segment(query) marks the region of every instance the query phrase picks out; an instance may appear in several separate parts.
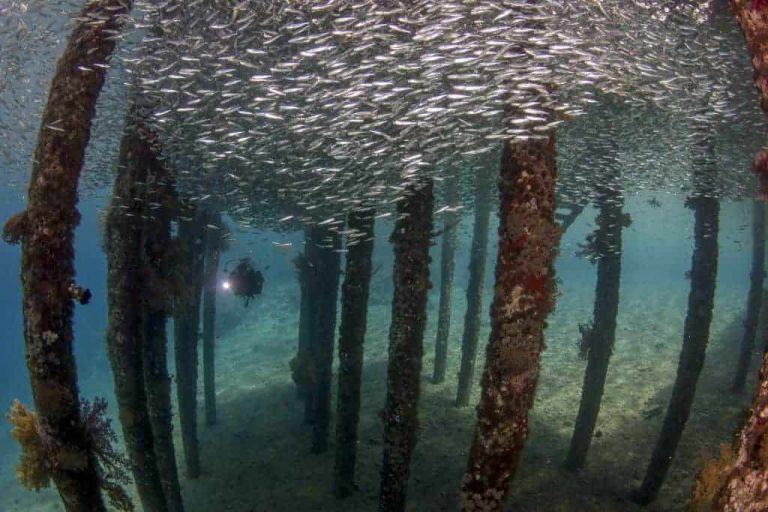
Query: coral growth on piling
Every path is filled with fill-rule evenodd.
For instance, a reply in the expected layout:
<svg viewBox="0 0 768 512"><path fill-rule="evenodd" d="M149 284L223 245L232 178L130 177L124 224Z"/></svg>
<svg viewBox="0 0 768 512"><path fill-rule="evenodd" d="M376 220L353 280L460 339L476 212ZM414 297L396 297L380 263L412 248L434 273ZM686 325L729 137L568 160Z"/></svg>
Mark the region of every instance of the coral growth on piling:
<svg viewBox="0 0 768 512"><path fill-rule="evenodd" d="M754 80L761 97L761 106L764 112L768 115L768 11L765 0L753 0L749 2L742 0L729 0L729 6L731 10L743 31L754 69ZM762 200L768 198L768 148L763 148L755 157L753 164L753 171L759 178L760 188L758 194Z"/></svg>
<svg viewBox="0 0 768 512"><path fill-rule="evenodd" d="M499 177L500 219L495 291L491 309L491 333L486 351L486 363L482 379L482 390L475 433L461 491L461 510L466 511L498 511L502 509L528 433L528 413L532 405L539 372L539 357L544 348L546 318L553 306L554 278L553 260L559 239L559 230L554 221L555 157L554 136L548 136L544 140L526 143L506 143L504 147Z"/></svg>
<svg viewBox="0 0 768 512"><path fill-rule="evenodd" d="M6 416L8 420L12 425L11 435L18 441L21 447L21 457L16 469L17 478L25 488L37 490L50 486L49 462L46 447L40 433L38 416L22 405L20 401L14 400Z"/></svg>
<svg viewBox="0 0 768 512"><path fill-rule="evenodd" d="M419 426L418 413L423 351L423 338L427 315L426 310L428 290L431 286L429 274L431 235L433 227L432 209L434 201L432 180L425 180L408 186L406 195L398 204L398 218L390 239L394 247L395 259L393 279L394 289L392 304L392 318L389 334L389 356L387 368L387 389L386 404L382 414L384 425L384 445L382 457L379 504L379 511L400 512L405 510L406 497L410 471L411 456L416 445Z"/></svg>
<svg viewBox="0 0 768 512"><path fill-rule="evenodd" d="M743 426L737 436L733 446L733 457L727 463L722 464L723 484L718 491L716 499L716 510L726 512L759 512L768 510L768 493L766 489L768 478L768 353L764 353L763 359L758 379L758 384L754 399Z"/></svg>
<svg viewBox="0 0 768 512"><path fill-rule="evenodd" d="M21 457L16 469L17 477L24 487L34 491L49 487L53 472L58 466L77 467L87 467L88 462L86 454L68 449L52 437L35 412L27 408L18 400L14 400L6 416L12 427L11 434L21 445ZM96 398L92 404L87 401L82 402L81 415L90 448L96 456L98 462L100 487L107 496L111 505L118 511L133 511L134 507L125 487L129 480L127 470L129 463L114 447L117 437L106 414L107 402L103 399Z"/></svg>

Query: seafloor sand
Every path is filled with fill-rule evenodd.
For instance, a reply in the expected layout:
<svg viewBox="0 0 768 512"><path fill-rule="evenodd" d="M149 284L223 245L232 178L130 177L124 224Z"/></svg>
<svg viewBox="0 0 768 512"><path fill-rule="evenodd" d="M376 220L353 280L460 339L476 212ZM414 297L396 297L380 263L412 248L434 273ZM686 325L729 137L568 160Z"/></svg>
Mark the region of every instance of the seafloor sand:
<svg viewBox="0 0 768 512"><path fill-rule="evenodd" d="M219 340L217 378L220 422L215 428L199 427L204 474L197 481L182 481L187 511L363 511L376 509L382 430L378 412L384 400L389 307L384 303L372 306L367 340L359 455L359 493L341 502L334 500L331 493L333 449L322 455L309 455L310 429L302 424L303 409L290 378L288 363L294 352L296 336L295 290L285 287L271 292L247 310L246 319ZM509 504L509 510L534 511L626 511L639 509L623 498L641 479L663 416L677 364L687 286L665 289L624 288L615 350L598 425L585 470L574 475L559 468L569 441L577 409L585 364L577 355L578 324L591 317L591 289L581 286L571 290L565 282L558 307L551 319L539 388L531 423L531 435ZM474 417L473 408L457 409L453 405L464 304L463 290L456 287L449 359L451 363L445 385L430 385L434 317L426 334L423 389L420 410L422 430L413 461L409 492L409 510L424 512L456 509L456 494L470 441ZM693 475L701 457L711 454L733 431L745 403L727 392L735 360L745 296L742 290L719 290L710 348L690 421L659 499L648 511L684 511ZM62 510L53 491L31 493L21 490L13 479L9 455L4 449L0 488L3 511L45 511ZM98 383L85 381L83 388L94 388ZM484 355L479 353L478 377ZM429 300L433 312L436 295ZM481 337L487 340L487 326Z"/></svg>

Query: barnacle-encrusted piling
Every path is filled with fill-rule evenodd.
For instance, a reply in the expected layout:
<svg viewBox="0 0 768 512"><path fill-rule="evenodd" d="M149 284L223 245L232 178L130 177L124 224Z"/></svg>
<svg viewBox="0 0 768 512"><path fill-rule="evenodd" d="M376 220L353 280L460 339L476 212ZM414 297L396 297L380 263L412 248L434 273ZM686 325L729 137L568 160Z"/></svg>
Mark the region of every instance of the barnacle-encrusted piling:
<svg viewBox="0 0 768 512"><path fill-rule="evenodd" d="M758 385L752 405L744 425L738 434L734 446L734 456L729 458L723 468L724 484L716 495L716 506L711 509L721 512L760 512L768 509L768 493L765 486L768 481L768 422L768 350L763 355L763 359L758 378Z"/></svg>
<svg viewBox="0 0 768 512"><path fill-rule="evenodd" d="M174 312L174 337L178 407L187 474L189 478L198 478L200 471L197 431L198 346L201 293L203 278L203 269L205 233L203 228L207 223L207 214L192 206L186 206L185 213L188 220L180 218L178 229L178 239L181 246L177 270L183 281L175 297Z"/></svg>
<svg viewBox="0 0 768 512"><path fill-rule="evenodd" d="M741 348L732 389L733 393L740 393L744 391L749 370L752 354L754 350L758 321L761 309L763 296L763 286L765 274L765 204L763 200L755 199L753 206L752 253L752 265L750 277L750 285L747 303L747 312L744 327Z"/></svg>
<svg viewBox="0 0 768 512"><path fill-rule="evenodd" d="M107 283L108 323L106 338L109 358L112 369L120 421L134 479L144 509L161 512L168 510L155 457L153 435L146 400L143 365L144 337L143 308L139 306L147 299L148 281L144 267L144 223L141 219L147 214L145 191L149 168L157 163L151 147L139 131L144 129L140 120L137 107L133 107L127 118L127 125L121 142L111 203L107 212L105 245L108 267Z"/></svg>
<svg viewBox="0 0 768 512"><path fill-rule="evenodd" d="M205 244L205 260L202 323L203 364L204 388L204 400L206 424L210 426L216 423L215 358L215 327L216 305L217 274L219 263L222 239L221 229L222 225L220 214L215 214L211 219L206 233Z"/></svg>
<svg viewBox="0 0 768 512"><path fill-rule="evenodd" d="M357 451L357 436L360 408L360 391L363 363L363 347L367 322L369 288L372 269L372 259L374 228L374 210L370 209L353 210L348 216L347 229L356 231L354 238L348 238L346 263L341 302L341 323L339 333L339 353L336 438L334 493L337 498L347 497L355 488L355 467Z"/></svg>
<svg viewBox="0 0 768 512"><path fill-rule="evenodd" d="M295 260L301 288L301 304L299 332L299 344L297 354L291 362L292 375L300 396L305 402L305 423L313 425L312 453L321 453L327 449L328 430L330 422L332 368L338 294L341 267L339 235L321 226L313 226L306 229L304 252Z"/></svg>
<svg viewBox="0 0 768 512"><path fill-rule="evenodd" d="M304 252L297 257L295 261L302 293L301 298L299 330L299 342L297 354L291 362L291 367L293 379L297 386L299 397L304 400L304 420L306 424L313 424L316 416L317 384L316 338L318 333L319 303L319 274L317 270L321 264L322 258L320 248L318 244L322 237L323 230L317 226L312 226L305 229Z"/></svg>
<svg viewBox="0 0 768 512"><path fill-rule="evenodd" d="M768 5L764 1L752 0L728 0L728 4L732 13L736 18L743 31L754 69L754 79L761 98L761 106L764 113L768 114ZM760 184L759 194L764 200L768 195L768 148L763 148L755 157L753 164L753 170L758 176Z"/></svg>
<svg viewBox="0 0 768 512"><path fill-rule="evenodd" d="M565 468L572 470L580 469L584 465L591 442L602 400L608 368L614 345L619 301L621 270L622 230L625 224L625 217L622 212L623 200L620 183L620 174L615 162L607 164L609 171L597 178L595 187L596 205L600 210L596 219L597 230L588 237L583 253L597 265L597 279L592 323L582 328L581 352L587 362L580 404L568 453L565 462Z"/></svg>
<svg viewBox="0 0 768 512"><path fill-rule="evenodd" d="M687 202L694 215L694 249L690 274L690 288L683 335L683 341L676 378L662 428L641 486L632 498L639 503L646 504L655 500L670 466L690 413L700 373L704 363L713 311L717 277L719 214L719 201L715 196L715 159L711 137L706 137L694 148L693 191Z"/></svg>
<svg viewBox="0 0 768 512"><path fill-rule="evenodd" d="M315 275L316 321L310 347L310 351L314 372L314 390L311 394L313 411L312 416L313 434L312 453L321 453L327 450L331 410L332 370L337 313L338 292L341 272L341 259L340 255L341 241L339 234L320 227L315 243L319 245L318 249L319 253L318 265L313 268Z"/></svg>
<svg viewBox="0 0 768 512"><path fill-rule="evenodd" d="M386 404L383 412L384 428L384 442L379 503L379 512L402 512L405 508L406 495L409 476L411 455L416 443L418 428L418 408L423 350L423 337L426 321L427 292L430 287L429 276L429 251L432 228L433 184L430 179L409 185L397 206L397 220L390 239L394 247L395 256L393 282L394 290L389 338L389 348Z"/></svg>
<svg viewBox="0 0 768 512"><path fill-rule="evenodd" d="M297 388L298 399L305 400L310 393L309 388L312 374L309 349L315 321L316 305L313 294L315 290L312 271L314 263L311 259L316 252L312 240L312 227L305 229L304 251L298 254L293 261L295 266L300 290L300 299L299 326L297 352L290 362L292 378ZM305 423L311 423L311 406L305 401Z"/></svg>
<svg viewBox="0 0 768 512"><path fill-rule="evenodd" d="M539 371L539 359L545 345L543 332L546 326L546 318L553 306L554 277L553 262L559 238L559 229L554 220L556 167L554 133L543 138L522 142L506 142L503 147L499 177L499 236L494 295L491 307L491 332L487 349L477 421L466 472L463 478L460 498L462 511L498 511L502 509L528 433L528 414L533 402Z"/></svg>
<svg viewBox="0 0 768 512"><path fill-rule="evenodd" d="M768 444L768 352L764 352L757 388L749 415L736 440L734 463L730 466L724 485L719 494L716 510L725 512L748 511L768 510L768 495L765 491L765 483L768 479L768 456L765 449ZM763 2L749 2L742 0L729 0L729 6L736 17L744 33L755 70L755 81L761 95L761 104L764 112L768 114L768 6ZM764 199L768 194L768 150L764 149L754 158L753 169L760 177L760 194Z"/></svg>
<svg viewBox="0 0 768 512"><path fill-rule="evenodd" d="M447 362L448 340L450 330L452 303L452 295L454 276L457 230L457 226L460 217L454 209L458 199L458 176L454 173L447 178L445 188L445 203L449 208L443 215L443 234L441 258L441 268L440 294L435 345L435 357L432 380L434 384L442 383L445 379Z"/></svg>
<svg viewBox="0 0 768 512"><path fill-rule="evenodd" d="M129 0L106 0L86 3L77 17L53 76L47 101L41 117L41 125L34 154L26 210L10 219L4 228L3 239L22 244L21 278L22 282L25 349L32 393L41 428L56 445L51 474L67 511L97 512L106 509L100 491L102 485L93 448L89 441L80 413L76 368L73 351L73 330L72 326L74 277L73 232L79 221L77 187L97 101L106 76L104 64L110 58L125 17L132 6Z"/></svg>
<svg viewBox="0 0 768 512"><path fill-rule="evenodd" d="M483 296L485 279L491 205L492 174L490 166L484 166L478 170L474 201L475 215L469 267L469 279L466 294L467 303L464 324L464 330L462 340L462 354L459 373L457 394L455 404L460 407L468 405L473 383L477 348L481 325Z"/></svg>
<svg viewBox="0 0 768 512"><path fill-rule="evenodd" d="M145 346L143 352L143 367L148 409L154 438L154 449L169 511L180 512L184 510L180 489L172 430L171 379L168 371L166 326L168 316L172 313L174 291L179 285L174 270L175 259L178 252L178 244L174 244L171 238L171 215L176 206L175 193L166 169L160 164L151 166L147 181L147 204L159 205L146 220L144 246L149 296L143 305Z"/></svg>

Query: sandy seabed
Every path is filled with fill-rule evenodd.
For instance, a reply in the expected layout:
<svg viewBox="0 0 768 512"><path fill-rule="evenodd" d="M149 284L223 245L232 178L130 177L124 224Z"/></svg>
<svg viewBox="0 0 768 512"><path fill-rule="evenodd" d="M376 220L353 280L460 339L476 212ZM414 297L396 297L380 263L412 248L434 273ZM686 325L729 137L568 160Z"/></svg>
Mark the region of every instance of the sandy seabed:
<svg viewBox="0 0 768 512"><path fill-rule="evenodd" d="M242 321L218 338L217 371L218 425L209 428L201 422L199 432L203 473L198 480L181 480L188 512L234 511L255 512L340 511L376 511L382 443L382 424L378 414L385 398L389 305L385 299L371 301L366 346L358 461L358 493L338 502L332 495L334 442L326 454L310 455L311 427L303 425L303 404L297 400L288 365L296 349L297 299L294 287L276 289L242 312ZM617 336L598 423L585 468L576 474L561 469L579 404L585 361L578 356L578 324L591 318L593 292L586 287L563 288L556 312L551 315L537 396L531 420L531 435L509 499L508 510L557 512L622 511L641 510L626 497L640 483L665 413L679 357L688 281L667 290L636 285L623 289ZM453 407L465 305L463 288L454 288L448 376L444 384L430 384L432 366L437 294L430 295L430 320L426 334L420 415L421 431L414 455L408 494L408 510L424 512L457 510L457 492L466 460L475 417L474 408ZM718 290L711 340L691 417L659 499L647 511L685 511L694 474L704 458L712 455L734 432L749 396L736 397L728 392L741 337L745 296L744 290ZM14 446L4 439L0 458L0 510L11 511L63 511L54 491L26 492L13 478ZM94 375L82 385L85 390L110 385L109 375ZM478 355L476 376L479 381L484 359L482 347ZM487 313L480 339L488 340ZM177 428L177 454L184 473ZM223 300L222 309L242 307ZM480 392L475 385L473 403Z"/></svg>

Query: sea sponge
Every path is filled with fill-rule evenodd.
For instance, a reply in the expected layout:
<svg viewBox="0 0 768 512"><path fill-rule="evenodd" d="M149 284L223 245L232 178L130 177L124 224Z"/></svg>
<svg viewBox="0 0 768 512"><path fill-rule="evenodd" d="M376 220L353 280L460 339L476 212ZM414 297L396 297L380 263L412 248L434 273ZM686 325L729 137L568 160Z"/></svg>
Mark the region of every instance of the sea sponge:
<svg viewBox="0 0 768 512"><path fill-rule="evenodd" d="M40 428L37 414L27 409L19 400L14 400L6 416L12 427L11 434L20 444L22 451L19 463L16 471L17 477L22 484L29 489L38 490L49 486L51 477L50 470L51 465L46 447L40 434Z"/></svg>

